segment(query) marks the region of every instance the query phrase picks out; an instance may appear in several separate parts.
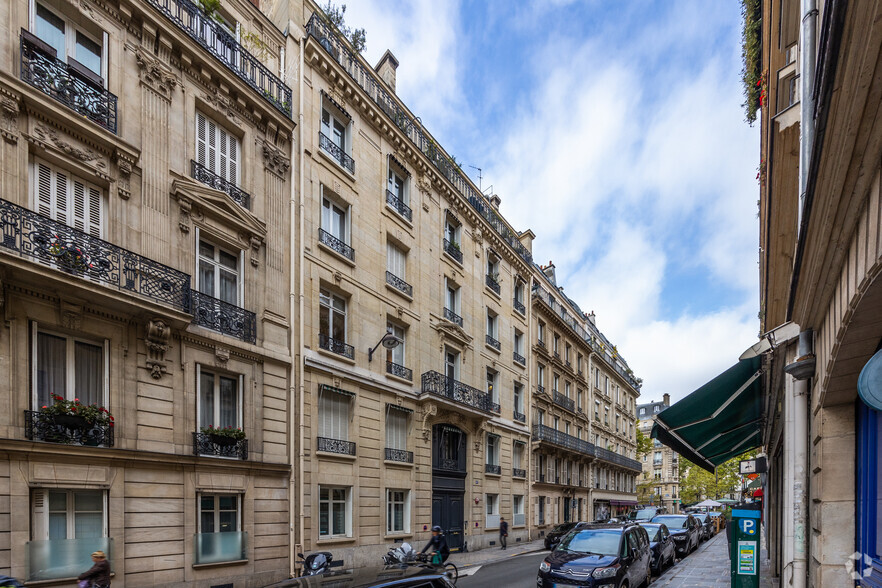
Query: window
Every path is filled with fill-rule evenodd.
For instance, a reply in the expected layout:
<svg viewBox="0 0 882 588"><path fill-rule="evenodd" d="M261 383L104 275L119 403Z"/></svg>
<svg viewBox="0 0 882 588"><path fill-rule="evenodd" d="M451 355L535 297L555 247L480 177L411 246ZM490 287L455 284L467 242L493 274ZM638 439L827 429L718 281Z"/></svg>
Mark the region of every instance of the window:
<svg viewBox="0 0 882 588"><path fill-rule="evenodd" d="M545 366L541 364L538 364L537 369L537 386L539 387L540 391L544 391L545 375Z"/></svg>
<svg viewBox="0 0 882 588"><path fill-rule="evenodd" d="M198 406L200 427L208 427L223 428L228 427L237 428L241 427L240 391L241 377L230 376L210 372L197 365L197 377L199 389Z"/></svg>
<svg viewBox="0 0 882 588"><path fill-rule="evenodd" d="M519 442L513 442L512 465L513 469L522 469L523 456L524 452L524 444Z"/></svg>
<svg viewBox="0 0 882 588"><path fill-rule="evenodd" d="M488 434L486 440L486 465L499 466L500 437L496 435Z"/></svg>
<svg viewBox="0 0 882 588"><path fill-rule="evenodd" d="M583 358L582 354L578 354L577 357L577 370L580 375L582 371L582 366Z"/></svg>
<svg viewBox="0 0 882 588"><path fill-rule="evenodd" d="M401 450L403 451L407 449L408 413L395 407L390 405L387 409L386 420L386 448Z"/></svg>
<svg viewBox="0 0 882 588"><path fill-rule="evenodd" d="M518 280L514 287L514 297L515 307L518 311L523 313L525 311L524 302L524 283Z"/></svg>
<svg viewBox="0 0 882 588"><path fill-rule="evenodd" d="M350 118L324 95L321 119L321 127L320 146L352 173L354 173L354 165L348 165L352 163L351 155L351 149Z"/></svg>
<svg viewBox="0 0 882 588"><path fill-rule="evenodd" d="M321 228L332 237L344 243L348 243L348 219L347 208L340 205L323 195L322 201Z"/></svg>
<svg viewBox="0 0 882 588"><path fill-rule="evenodd" d="M406 252L392 242L387 242L387 271L396 277L403 281L406 281Z"/></svg>
<svg viewBox="0 0 882 588"><path fill-rule="evenodd" d="M70 174L64 170L36 158L32 169L34 175L32 182L34 210L43 215L95 237L102 238L105 212L105 204L102 189ZM50 247L56 243L50 240Z"/></svg>
<svg viewBox="0 0 882 588"><path fill-rule="evenodd" d="M545 340L545 325L541 320L538 324L537 334L538 338L538 341L542 344L544 344Z"/></svg>
<svg viewBox="0 0 882 588"><path fill-rule="evenodd" d="M559 384L560 378L559 374L555 373L553 375L553 384L552 388L554 392L559 392Z"/></svg>
<svg viewBox="0 0 882 588"><path fill-rule="evenodd" d="M350 535L351 522L351 506L350 501L351 487L336 487L320 486L319 493L319 537L341 537Z"/></svg>
<svg viewBox="0 0 882 588"><path fill-rule="evenodd" d="M539 409L538 408L536 415L536 420L537 424L541 426L544 425L544 418L545 414L543 410Z"/></svg>
<svg viewBox="0 0 882 588"><path fill-rule="evenodd" d="M499 498L498 494L486 494L486 514L491 516L499 514Z"/></svg>
<svg viewBox="0 0 882 588"><path fill-rule="evenodd" d="M460 312L460 288L451 280L445 277L445 308L458 315Z"/></svg>
<svg viewBox="0 0 882 588"><path fill-rule="evenodd" d="M654 457L653 461L654 465L658 465L662 464L663 458L662 453L661 451L658 451L654 452Z"/></svg>
<svg viewBox="0 0 882 588"><path fill-rule="evenodd" d="M537 522L540 526L545 524L545 497L540 495L537 499Z"/></svg>
<svg viewBox="0 0 882 588"><path fill-rule="evenodd" d="M571 346L568 342L565 345L565 354L564 358L567 364L569 365L571 360Z"/></svg>
<svg viewBox="0 0 882 588"><path fill-rule="evenodd" d="M605 375L604 382L604 393L607 397L610 395L609 384L609 377Z"/></svg>
<svg viewBox="0 0 882 588"><path fill-rule="evenodd" d="M496 340L498 339L498 316L492 311L488 309L486 322L487 332L486 334L493 339Z"/></svg>
<svg viewBox="0 0 882 588"><path fill-rule="evenodd" d="M387 489L386 493L387 513L386 534L405 533L410 531L409 519L410 520L409 490L399 490Z"/></svg>
<svg viewBox="0 0 882 588"><path fill-rule="evenodd" d="M240 524L240 495L224 494L201 494L200 499L200 506L199 533L235 532L239 530Z"/></svg>
<svg viewBox="0 0 882 588"><path fill-rule="evenodd" d="M555 334L554 333L553 340L553 351L555 355L559 355L559 347L560 339L559 335Z"/></svg>
<svg viewBox="0 0 882 588"><path fill-rule="evenodd" d="M514 382L513 387L513 399L514 411L520 413L524 413L523 406L523 385L518 382Z"/></svg>
<svg viewBox="0 0 882 588"><path fill-rule="evenodd" d="M388 191L395 203L399 203L408 206L410 202L409 198L407 177L409 175L403 170L399 169L399 166L395 164L393 159L390 157L387 187Z"/></svg>
<svg viewBox="0 0 882 588"><path fill-rule="evenodd" d="M524 495L512 495L513 521L513 525L520 526L525 524L524 517Z"/></svg>
<svg viewBox="0 0 882 588"><path fill-rule="evenodd" d="M515 328L514 335L513 344L515 353L522 357L524 356L524 340L523 333Z"/></svg>
<svg viewBox="0 0 882 588"><path fill-rule="evenodd" d="M33 494L33 506L32 535L34 540L51 540L99 538L107 536L106 497L104 491L90 490L41 489L34 489Z"/></svg>
<svg viewBox="0 0 882 588"><path fill-rule="evenodd" d="M389 322L387 324L387 332L398 338L400 342L395 348L386 350L386 361L402 366L405 366L405 351L406 335L405 330L402 326Z"/></svg>
<svg viewBox="0 0 882 588"><path fill-rule="evenodd" d="M320 391L319 404L319 411L318 436L323 438L346 441L349 439L349 429L351 396L322 387Z"/></svg>
<svg viewBox="0 0 882 588"><path fill-rule="evenodd" d="M490 397L492 402L497 403L499 402L499 393L497 384L498 378L498 372L492 369L488 368L486 372L487 393Z"/></svg>
<svg viewBox="0 0 882 588"><path fill-rule="evenodd" d="M320 335L331 339L338 342L346 342L346 301L338 295L330 293L327 289L320 289Z"/></svg>
<svg viewBox="0 0 882 588"><path fill-rule="evenodd" d="M67 401L79 398L82 403L91 404L106 405L107 375L107 343L98 343L71 336L40 331L38 333L36 323L32 323L33 360L34 405L35 409L51 404L53 395L63 396Z"/></svg>
<svg viewBox="0 0 882 588"><path fill-rule="evenodd" d="M104 39L96 36L76 27L69 21L40 4L36 4L34 23L36 36L55 49L58 59L63 62L67 62L71 58L75 60L98 76L103 78Z"/></svg>
<svg viewBox="0 0 882 588"><path fill-rule="evenodd" d="M594 370L595 382L595 387L600 390L600 380L601 374L599 369L595 368Z"/></svg>
<svg viewBox="0 0 882 588"><path fill-rule="evenodd" d="M583 392L580 388L577 391L577 406L578 410L582 410L583 408Z"/></svg>
<svg viewBox="0 0 882 588"><path fill-rule="evenodd" d="M554 430L558 430L559 428L559 417L555 416L553 418L553 428Z"/></svg>
<svg viewBox="0 0 882 588"><path fill-rule="evenodd" d="M239 255L201 239L199 239L198 280L197 289L203 293L233 305L240 306L241 282L239 268Z"/></svg>
<svg viewBox="0 0 882 588"><path fill-rule="evenodd" d="M444 238L450 245L459 249L460 233L461 226L452 219L448 217L445 222L445 227Z"/></svg>
<svg viewBox="0 0 882 588"><path fill-rule="evenodd" d="M445 376L450 380L459 380L460 359L460 355L459 351L449 347L445 347Z"/></svg>
<svg viewBox="0 0 882 588"><path fill-rule="evenodd" d="M569 381L565 381L565 395L568 399L571 398L571 382Z"/></svg>
<svg viewBox="0 0 882 588"><path fill-rule="evenodd" d="M211 119L196 111L196 159L197 163L233 185L239 186L239 170L240 148L238 139Z"/></svg>

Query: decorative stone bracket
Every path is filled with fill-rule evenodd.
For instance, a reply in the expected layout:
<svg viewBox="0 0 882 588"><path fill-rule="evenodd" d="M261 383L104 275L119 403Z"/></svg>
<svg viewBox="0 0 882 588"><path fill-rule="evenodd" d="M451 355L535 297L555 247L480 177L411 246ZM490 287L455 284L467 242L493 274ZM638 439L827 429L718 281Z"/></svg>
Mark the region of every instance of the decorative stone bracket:
<svg viewBox="0 0 882 588"><path fill-rule="evenodd" d="M151 376L155 379L160 379L167 371L168 362L164 357L169 348L169 343L171 336L171 328L161 319L156 318L148 321L145 341L148 351L147 365L151 372Z"/></svg>

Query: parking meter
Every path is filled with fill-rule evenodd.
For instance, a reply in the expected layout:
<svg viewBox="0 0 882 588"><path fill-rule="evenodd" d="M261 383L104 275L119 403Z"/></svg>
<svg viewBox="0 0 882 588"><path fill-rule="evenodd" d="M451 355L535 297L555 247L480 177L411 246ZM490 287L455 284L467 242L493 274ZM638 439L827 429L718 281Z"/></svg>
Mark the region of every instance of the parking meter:
<svg viewBox="0 0 882 588"><path fill-rule="evenodd" d="M730 567L732 588L759 588L760 582L760 511L756 510L733 509L731 522Z"/></svg>

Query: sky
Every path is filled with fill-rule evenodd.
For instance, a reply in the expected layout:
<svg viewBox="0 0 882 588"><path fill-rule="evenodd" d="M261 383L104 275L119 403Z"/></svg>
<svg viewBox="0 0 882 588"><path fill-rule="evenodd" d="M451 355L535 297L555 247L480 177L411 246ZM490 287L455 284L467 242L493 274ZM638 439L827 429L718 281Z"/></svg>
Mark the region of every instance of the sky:
<svg viewBox="0 0 882 588"><path fill-rule="evenodd" d="M555 262L558 285L586 311L595 310L597 324L644 383L640 402L660 400L664 392L678 400L736 362L740 353L758 339L758 192L759 131L744 123L740 45L740 2L736 0L473 0L348 0L346 23L367 30L366 58L374 65L388 48L398 57L397 93L444 148L486 192L502 198L501 212L517 230L534 230L533 257L539 263Z"/></svg>

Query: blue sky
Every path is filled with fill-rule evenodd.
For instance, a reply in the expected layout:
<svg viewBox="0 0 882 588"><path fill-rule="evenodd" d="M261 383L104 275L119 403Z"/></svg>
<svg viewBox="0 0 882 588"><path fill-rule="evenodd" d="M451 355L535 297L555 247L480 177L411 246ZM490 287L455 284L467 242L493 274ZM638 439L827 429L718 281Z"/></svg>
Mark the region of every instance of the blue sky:
<svg viewBox="0 0 882 588"><path fill-rule="evenodd" d="M532 252L539 263L555 262L559 286L584 309L596 311L598 325L644 381L642 401L659 399L664 391L679 399L736 361L739 354L756 340L758 325L758 238L756 169L759 157L759 131L744 123L740 81L740 3L736 0L679 0L639 1L561 0L509 1L348 0L347 24L367 28L367 59L374 64L388 47L399 58L398 94L477 182L475 166L483 169L483 186L502 197L502 211L517 230L531 228L537 235Z"/></svg>

